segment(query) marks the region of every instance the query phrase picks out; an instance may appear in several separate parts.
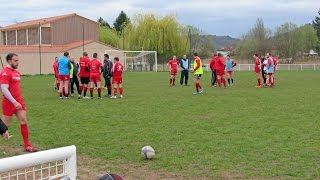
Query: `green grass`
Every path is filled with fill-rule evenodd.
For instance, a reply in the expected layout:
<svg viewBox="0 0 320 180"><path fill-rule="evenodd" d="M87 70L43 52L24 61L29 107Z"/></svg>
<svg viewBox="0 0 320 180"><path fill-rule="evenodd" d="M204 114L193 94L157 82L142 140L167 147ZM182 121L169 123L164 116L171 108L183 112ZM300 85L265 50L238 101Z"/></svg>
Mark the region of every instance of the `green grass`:
<svg viewBox="0 0 320 180"><path fill-rule="evenodd" d="M254 76L253 72L235 72L235 86L227 89L209 88L209 72L201 80L206 92L193 97L194 86L183 87L177 86L172 88L168 86L169 77L168 73L125 73L124 80L125 99L81 100L76 99L64 100L59 100L52 87L53 76L37 76L23 77L22 81L23 93L28 109L28 120L30 125L31 137L32 142L42 149L54 148L73 144L77 146L78 154L106 160L115 166L123 164L145 165L156 171L161 170L172 172L182 175L198 175L215 179L224 177L225 174L237 174L241 179L254 178L315 179L320 178L320 117L319 113L320 101L320 73L311 71L295 71L289 72L281 71L277 73L277 86L272 89L256 89ZM151 161L143 161L140 155L140 149L146 145L151 145L156 151L156 158ZM11 141L4 143L4 145L20 146L21 140L16 120L10 130L14 137Z"/></svg>

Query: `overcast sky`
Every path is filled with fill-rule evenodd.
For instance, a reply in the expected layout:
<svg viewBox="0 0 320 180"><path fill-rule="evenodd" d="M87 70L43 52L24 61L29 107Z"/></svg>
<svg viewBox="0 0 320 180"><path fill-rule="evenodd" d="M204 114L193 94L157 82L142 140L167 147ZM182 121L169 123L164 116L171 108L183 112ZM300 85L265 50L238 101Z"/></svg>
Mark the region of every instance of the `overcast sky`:
<svg viewBox="0 0 320 180"><path fill-rule="evenodd" d="M300 25L307 23L311 23L317 14L320 4L320 0L161 0L82 0L0 0L0 25L3 26L23 21L52 16L74 13L84 16L93 20L97 20L100 17L104 18L111 25L122 9L130 17L137 13L146 12L152 12L160 16L168 15L175 15L180 23L193 25L208 33L218 35L229 35L233 37L238 37L247 32L249 28L253 26L257 18L260 17L264 20L266 27L273 29L283 23L288 21Z"/></svg>

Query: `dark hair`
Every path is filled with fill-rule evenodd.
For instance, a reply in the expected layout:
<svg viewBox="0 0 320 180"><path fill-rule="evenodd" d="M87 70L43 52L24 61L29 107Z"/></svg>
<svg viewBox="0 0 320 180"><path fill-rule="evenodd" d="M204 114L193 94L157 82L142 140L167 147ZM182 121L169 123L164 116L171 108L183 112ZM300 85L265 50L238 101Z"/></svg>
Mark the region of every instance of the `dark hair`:
<svg viewBox="0 0 320 180"><path fill-rule="evenodd" d="M83 56L88 56L88 53L87 52L83 52Z"/></svg>
<svg viewBox="0 0 320 180"><path fill-rule="evenodd" d="M227 56L230 57L232 57L228 54Z"/></svg>
<svg viewBox="0 0 320 180"><path fill-rule="evenodd" d="M214 56L217 56L217 53L214 53Z"/></svg>
<svg viewBox="0 0 320 180"><path fill-rule="evenodd" d="M119 61L119 58L117 57L115 57L114 60Z"/></svg>
<svg viewBox="0 0 320 180"><path fill-rule="evenodd" d="M104 56L105 58L109 58L109 55L108 54L104 54Z"/></svg>
<svg viewBox="0 0 320 180"><path fill-rule="evenodd" d="M257 57L259 57L259 55L257 54L253 54Z"/></svg>
<svg viewBox="0 0 320 180"><path fill-rule="evenodd" d="M97 58L98 56L98 54L97 53L93 53L93 58Z"/></svg>
<svg viewBox="0 0 320 180"><path fill-rule="evenodd" d="M194 53L194 56L198 56L198 53Z"/></svg>
<svg viewBox="0 0 320 180"><path fill-rule="evenodd" d="M67 56L65 57L69 56L69 52L64 52L64 56Z"/></svg>
<svg viewBox="0 0 320 180"><path fill-rule="evenodd" d="M218 53L218 56L221 57L221 53Z"/></svg>
<svg viewBox="0 0 320 180"><path fill-rule="evenodd" d="M12 60L13 56L19 56L17 54L13 53L9 53L6 57L6 59L7 61Z"/></svg>

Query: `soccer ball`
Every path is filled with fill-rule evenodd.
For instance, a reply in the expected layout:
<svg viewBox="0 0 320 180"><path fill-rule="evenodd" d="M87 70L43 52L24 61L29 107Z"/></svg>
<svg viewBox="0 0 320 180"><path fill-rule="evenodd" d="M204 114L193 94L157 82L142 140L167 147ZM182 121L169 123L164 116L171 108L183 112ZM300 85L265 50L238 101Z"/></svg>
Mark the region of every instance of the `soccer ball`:
<svg viewBox="0 0 320 180"><path fill-rule="evenodd" d="M144 146L141 150L141 154L143 158L147 159L151 159L154 158L155 154L155 153L154 149L150 146Z"/></svg>

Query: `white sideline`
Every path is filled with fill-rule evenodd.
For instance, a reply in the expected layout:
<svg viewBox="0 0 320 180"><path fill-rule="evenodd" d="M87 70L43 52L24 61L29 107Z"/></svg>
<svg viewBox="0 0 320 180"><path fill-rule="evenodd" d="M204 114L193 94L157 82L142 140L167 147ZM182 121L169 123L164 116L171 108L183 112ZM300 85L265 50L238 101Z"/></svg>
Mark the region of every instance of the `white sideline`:
<svg viewBox="0 0 320 180"><path fill-rule="evenodd" d="M77 171L76 168L77 164L76 159L76 146L72 145L73 146L70 146L54 149L43 151L28 154L11 157L0 159L0 173L26 168L38 165L55 161L64 160L66 160L66 164L65 169L68 174L68 176L71 180L75 180L77 175Z"/></svg>

